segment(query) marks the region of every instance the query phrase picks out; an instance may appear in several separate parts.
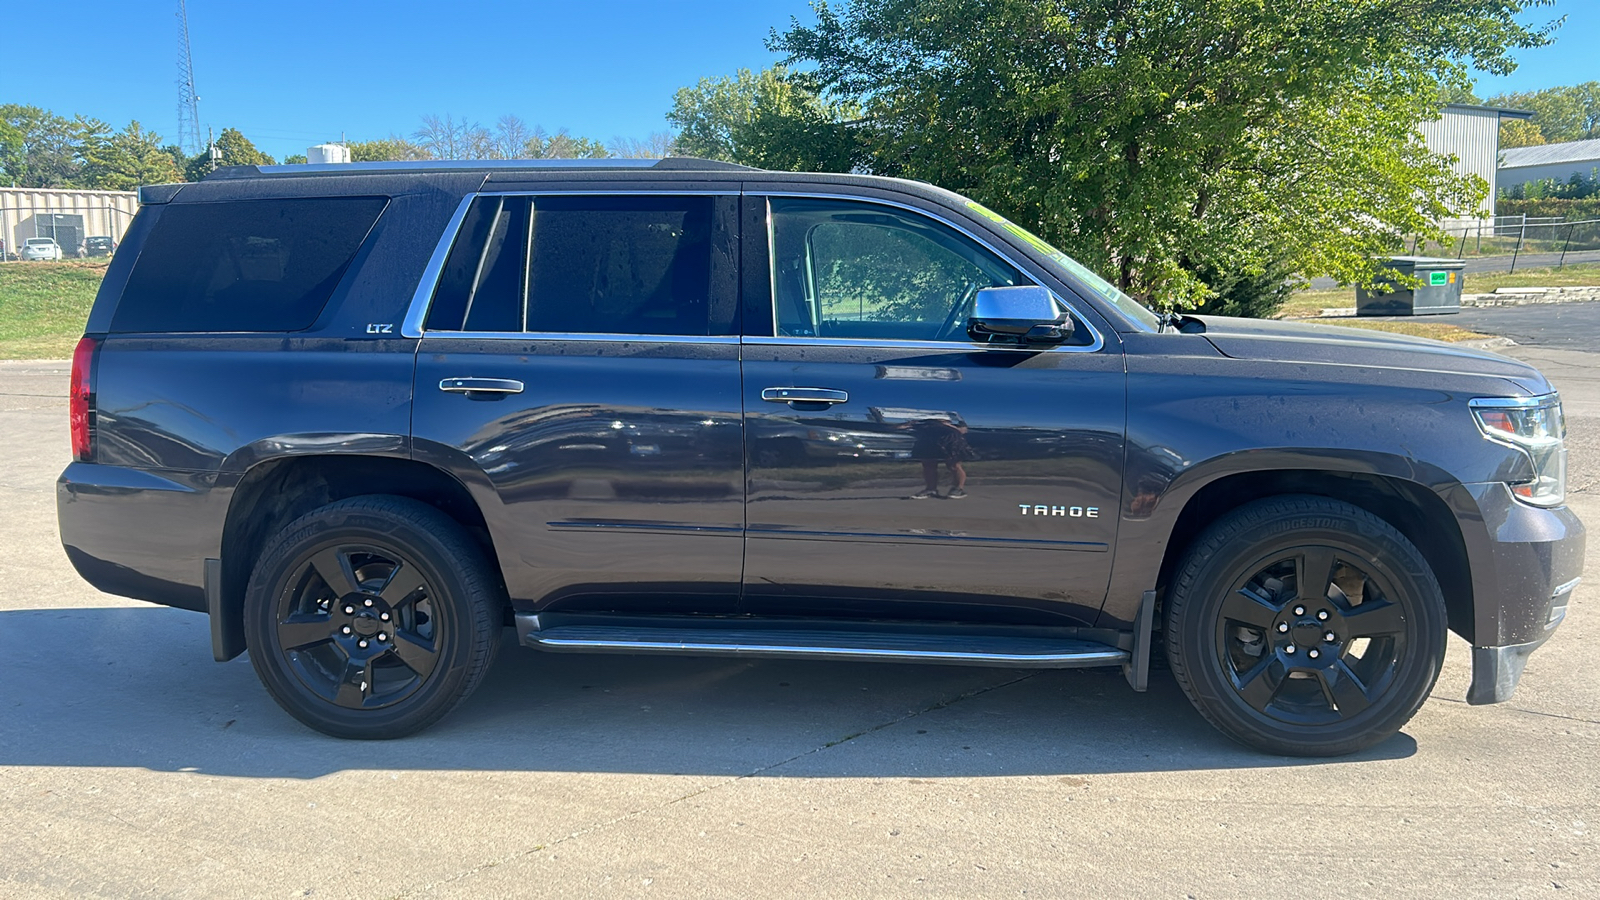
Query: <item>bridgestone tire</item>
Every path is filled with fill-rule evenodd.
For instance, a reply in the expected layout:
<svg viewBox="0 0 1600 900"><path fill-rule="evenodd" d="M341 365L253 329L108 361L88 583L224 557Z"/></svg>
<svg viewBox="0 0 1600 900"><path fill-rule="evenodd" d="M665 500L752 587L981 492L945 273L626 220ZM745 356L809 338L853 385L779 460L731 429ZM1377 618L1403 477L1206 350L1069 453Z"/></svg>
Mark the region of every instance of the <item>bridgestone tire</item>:
<svg viewBox="0 0 1600 900"><path fill-rule="evenodd" d="M305 725L337 738L388 739L412 734L438 721L474 691L489 668L498 648L505 597L499 581L482 550L456 522L433 507L408 498L374 494L335 502L300 517L269 541L252 574L245 599L244 623L251 662L273 700Z"/></svg>
<svg viewBox="0 0 1600 900"><path fill-rule="evenodd" d="M1419 550L1387 522L1351 504L1316 496L1284 496L1255 501L1215 521L1188 549L1171 582L1165 607L1167 654L1175 679L1200 713L1229 738L1270 753L1297 756L1338 756L1368 748L1394 735L1420 708L1438 677L1446 643L1446 614L1438 582Z"/></svg>

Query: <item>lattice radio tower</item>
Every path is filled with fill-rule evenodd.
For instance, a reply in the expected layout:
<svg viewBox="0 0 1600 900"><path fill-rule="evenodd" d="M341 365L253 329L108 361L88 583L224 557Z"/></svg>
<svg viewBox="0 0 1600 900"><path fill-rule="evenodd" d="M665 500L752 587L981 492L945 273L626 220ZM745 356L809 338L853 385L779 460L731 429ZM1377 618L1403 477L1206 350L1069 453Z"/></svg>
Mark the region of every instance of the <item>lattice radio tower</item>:
<svg viewBox="0 0 1600 900"><path fill-rule="evenodd" d="M179 88L177 143L184 153L193 157L201 151L203 139L198 120L198 98L195 87L185 0L179 0L177 15L180 39L178 64L179 72L178 84Z"/></svg>

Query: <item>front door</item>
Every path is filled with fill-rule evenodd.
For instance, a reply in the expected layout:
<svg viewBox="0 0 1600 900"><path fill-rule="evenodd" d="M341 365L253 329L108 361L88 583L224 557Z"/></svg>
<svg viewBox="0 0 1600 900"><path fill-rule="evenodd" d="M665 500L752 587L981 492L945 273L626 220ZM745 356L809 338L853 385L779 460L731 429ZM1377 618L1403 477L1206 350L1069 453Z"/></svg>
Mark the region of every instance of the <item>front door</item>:
<svg viewBox="0 0 1600 900"><path fill-rule="evenodd" d="M1076 332L1069 344L1039 351L974 343L964 332L974 295L982 287L1032 283L1020 270L960 230L913 210L861 201L774 196L768 199L771 233L772 327L748 328L743 347L748 481L744 609L753 613L1092 625L1104 598L1115 539L1122 478L1125 410L1123 365L1116 340L1075 316Z"/></svg>
<svg viewBox="0 0 1600 900"><path fill-rule="evenodd" d="M521 610L733 612L737 607L742 553L743 477L739 350L735 329L737 196L604 196L555 194L480 196L469 207L434 294L417 358L413 433L416 456L457 474L479 497L513 602Z"/></svg>

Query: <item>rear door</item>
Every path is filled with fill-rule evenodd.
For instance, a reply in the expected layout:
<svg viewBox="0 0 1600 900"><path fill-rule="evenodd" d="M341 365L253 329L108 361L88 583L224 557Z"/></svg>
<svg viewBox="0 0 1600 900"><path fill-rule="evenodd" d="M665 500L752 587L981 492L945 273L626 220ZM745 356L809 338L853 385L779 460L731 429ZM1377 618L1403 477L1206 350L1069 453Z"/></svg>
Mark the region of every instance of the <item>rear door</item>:
<svg viewBox="0 0 1600 900"><path fill-rule="evenodd" d="M768 279L745 278L746 295L769 292L771 305L747 308L744 362L748 489L745 609L759 614L964 619L1019 623L1092 624L1104 599L1117 527L1122 476L1125 409L1123 362L1114 334L1075 314L1075 337L1064 347L1028 350L975 343L964 331L978 289L1036 282L975 235L929 212L887 202L774 194L746 197L747 209L764 210L771 241L764 249L747 240L745 266L771 272Z"/></svg>
<svg viewBox="0 0 1600 900"><path fill-rule="evenodd" d="M455 472L478 493L512 598L519 609L656 610L667 612L729 612L736 608L741 572L743 516L742 430L736 308L737 195L605 195L552 192L478 196L467 208L432 297L417 358L414 441L416 455Z"/></svg>

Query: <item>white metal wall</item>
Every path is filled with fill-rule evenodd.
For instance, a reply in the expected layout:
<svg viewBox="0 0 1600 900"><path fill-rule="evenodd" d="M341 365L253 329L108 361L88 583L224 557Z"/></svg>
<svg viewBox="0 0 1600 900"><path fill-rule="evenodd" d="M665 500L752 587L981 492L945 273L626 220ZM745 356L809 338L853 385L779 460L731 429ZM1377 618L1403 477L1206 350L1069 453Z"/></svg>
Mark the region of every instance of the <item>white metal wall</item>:
<svg viewBox="0 0 1600 900"><path fill-rule="evenodd" d="M82 216L85 236L110 236L119 243L138 207L137 192L11 188L0 188L0 239L4 239L8 253L16 254L26 239L36 237L37 215L58 213ZM77 248L63 247L69 257Z"/></svg>
<svg viewBox="0 0 1600 900"><path fill-rule="evenodd" d="M1595 172L1600 172L1600 159L1587 160L1499 169L1499 176L1502 186L1507 188L1533 181L1545 179L1555 179L1566 184L1575 173L1594 178Z"/></svg>
<svg viewBox="0 0 1600 900"><path fill-rule="evenodd" d="M1495 110L1446 107L1441 119L1423 123L1420 129L1428 148L1436 153L1455 157L1454 170L1459 174L1474 174L1484 179L1488 186L1488 194L1479 210L1485 216L1494 216L1494 203L1497 187L1499 112Z"/></svg>

